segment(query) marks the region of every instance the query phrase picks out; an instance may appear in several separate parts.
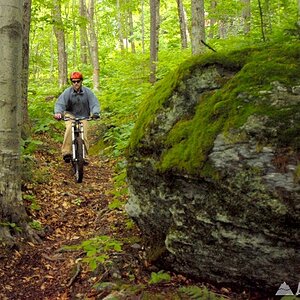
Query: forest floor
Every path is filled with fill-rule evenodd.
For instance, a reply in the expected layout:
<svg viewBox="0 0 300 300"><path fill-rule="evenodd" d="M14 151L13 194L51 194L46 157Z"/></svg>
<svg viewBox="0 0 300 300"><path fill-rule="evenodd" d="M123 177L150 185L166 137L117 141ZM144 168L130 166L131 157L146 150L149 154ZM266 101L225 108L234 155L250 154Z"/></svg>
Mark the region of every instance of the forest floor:
<svg viewBox="0 0 300 300"><path fill-rule="evenodd" d="M102 160L97 156L90 156L90 163L85 169L83 183L77 184L73 178L70 165L63 162L59 154L59 145L44 141L44 146L35 155L36 173L33 177L38 178L35 182L25 184L23 188L24 200L29 215L35 222L35 226L43 229L42 239L40 243L25 242L19 247L12 249L7 253L0 255L0 300L10 300L41 299L45 300L84 299L185 299L221 299L209 294L208 290L212 291L226 299L259 299L259 296L250 296L247 292L236 294L228 288L217 288L194 281L179 274L169 273L172 277L165 281L151 283L151 272L156 272L160 270L146 260L138 229L129 219L123 208L112 209L108 205L113 202L113 178L114 162L110 160ZM204 288L203 297L197 298L198 290L192 289L196 286ZM180 291L180 287L191 287L187 293Z"/></svg>

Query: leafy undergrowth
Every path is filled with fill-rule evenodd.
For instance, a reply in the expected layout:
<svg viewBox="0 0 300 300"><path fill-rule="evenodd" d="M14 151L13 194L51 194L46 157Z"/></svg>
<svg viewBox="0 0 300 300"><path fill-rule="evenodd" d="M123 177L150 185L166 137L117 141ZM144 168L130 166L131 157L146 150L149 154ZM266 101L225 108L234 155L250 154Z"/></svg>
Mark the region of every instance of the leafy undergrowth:
<svg viewBox="0 0 300 300"><path fill-rule="evenodd" d="M218 289L189 279L182 275L160 270L146 261L138 230L128 218L121 205L109 205L115 202L113 190L113 173L115 162L108 160L101 160L98 155L90 157L90 164L86 167L83 184L76 184L71 173L70 165L64 164L59 154L60 144L47 142L47 137L38 137L44 140L39 149L35 154L34 162L37 167L32 182L24 185L23 197L29 214L32 219L31 225L41 232L42 240L40 244L25 243L18 248L12 249L7 253L0 255L0 299L7 300L42 299L145 299L254 299L259 297L250 297L247 293L235 294L228 288Z"/></svg>

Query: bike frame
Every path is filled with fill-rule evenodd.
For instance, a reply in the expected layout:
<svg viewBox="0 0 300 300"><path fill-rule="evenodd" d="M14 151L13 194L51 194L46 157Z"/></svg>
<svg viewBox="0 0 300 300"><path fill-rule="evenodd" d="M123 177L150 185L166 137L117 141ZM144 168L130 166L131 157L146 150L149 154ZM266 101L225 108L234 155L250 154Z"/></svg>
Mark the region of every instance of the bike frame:
<svg viewBox="0 0 300 300"><path fill-rule="evenodd" d="M84 132L83 123L80 121L83 119L78 118L74 118L76 119L72 120L72 157L73 161L75 161L77 160L76 149L75 141L78 136L80 136L84 142ZM87 157L86 156L86 148L84 143L83 152L83 158Z"/></svg>
<svg viewBox="0 0 300 300"><path fill-rule="evenodd" d="M70 121L72 122L71 126L72 150L72 160L71 160L74 173L76 180L77 183L81 183L83 178L83 174L84 164L86 156L87 151L84 140L84 128L82 120L86 120L89 121L93 119L89 118L78 118L70 114L66 114L64 117L65 122L66 121Z"/></svg>

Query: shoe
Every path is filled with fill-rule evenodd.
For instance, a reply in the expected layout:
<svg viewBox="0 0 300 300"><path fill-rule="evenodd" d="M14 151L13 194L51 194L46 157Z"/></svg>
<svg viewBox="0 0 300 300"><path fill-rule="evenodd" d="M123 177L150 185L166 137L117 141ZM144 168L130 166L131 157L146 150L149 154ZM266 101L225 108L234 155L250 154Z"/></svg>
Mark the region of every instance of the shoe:
<svg viewBox="0 0 300 300"><path fill-rule="evenodd" d="M84 165L86 166L89 165L89 162L86 158L84 161Z"/></svg>
<svg viewBox="0 0 300 300"><path fill-rule="evenodd" d="M72 155L71 157L71 154L67 154L63 156L63 158L65 162L66 163L70 163Z"/></svg>

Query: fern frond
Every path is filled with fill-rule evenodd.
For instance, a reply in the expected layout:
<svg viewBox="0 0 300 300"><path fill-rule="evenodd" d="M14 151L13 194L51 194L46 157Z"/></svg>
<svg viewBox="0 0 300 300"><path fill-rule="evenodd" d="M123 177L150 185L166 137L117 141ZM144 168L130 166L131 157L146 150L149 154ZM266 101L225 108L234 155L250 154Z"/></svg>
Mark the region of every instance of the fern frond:
<svg viewBox="0 0 300 300"><path fill-rule="evenodd" d="M179 292L187 295L193 300L224 300L226 299L218 295L213 292L209 291L206 287L190 286L188 287L183 287L179 289Z"/></svg>

